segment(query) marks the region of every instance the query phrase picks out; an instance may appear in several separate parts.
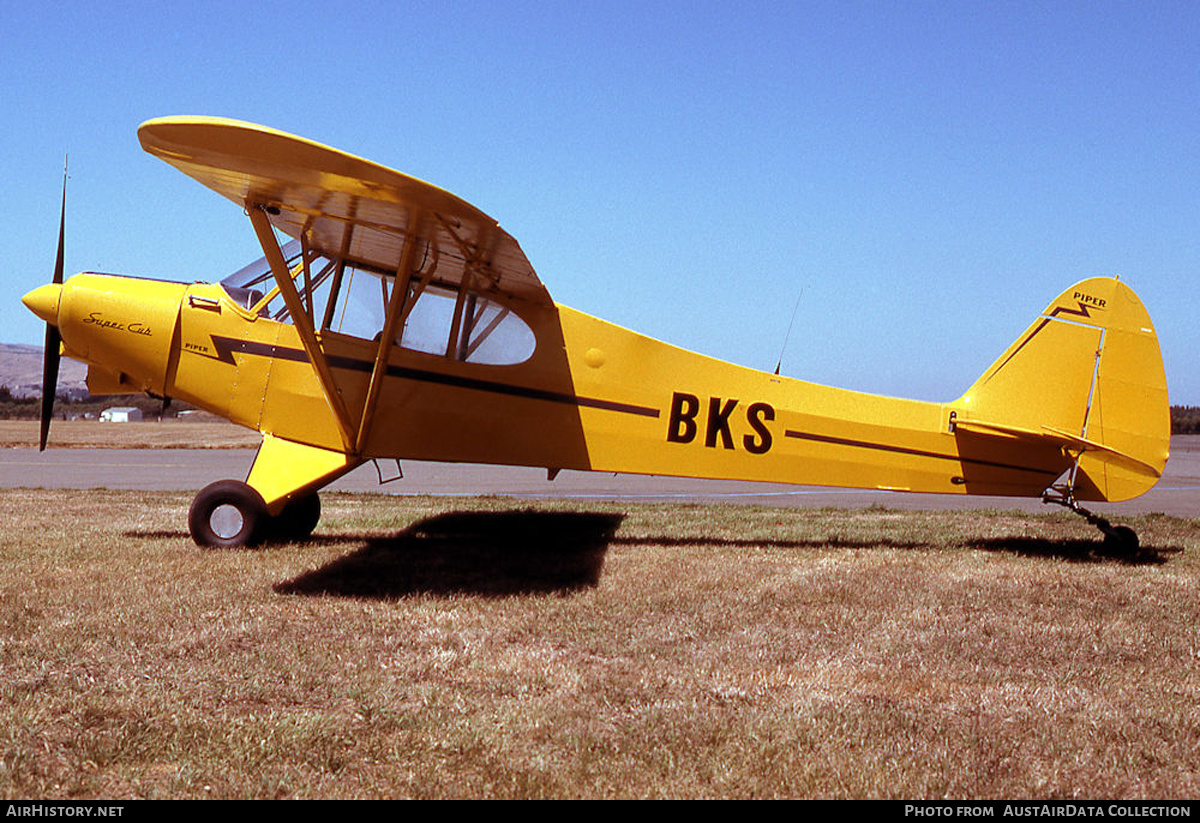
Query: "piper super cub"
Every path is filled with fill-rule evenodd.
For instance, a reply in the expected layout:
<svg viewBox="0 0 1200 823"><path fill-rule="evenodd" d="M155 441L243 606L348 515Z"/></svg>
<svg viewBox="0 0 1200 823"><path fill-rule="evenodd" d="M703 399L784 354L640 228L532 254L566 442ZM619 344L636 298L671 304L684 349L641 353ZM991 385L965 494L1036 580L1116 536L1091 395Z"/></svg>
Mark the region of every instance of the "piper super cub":
<svg viewBox="0 0 1200 823"><path fill-rule="evenodd" d="M25 304L48 323L41 448L45 447L60 355L87 363L92 394L143 392L182 400L262 433L262 442L246 480L221 480L199 491L189 511L189 530L199 546L242 546L268 539L298 539L310 534L321 516L317 490L368 460L397 458L545 467L552 478L561 468L940 493L1043 497L1086 515L1115 545L1137 547L1136 534L1082 509L1081 501L1121 501L1153 487L1168 460L1169 420L1166 383L1157 336L1142 303L1128 286L1114 278L1087 279L1065 290L960 398L944 403L910 401L831 388L729 364L668 345L555 303L514 239L484 212L433 185L317 143L257 125L217 118L173 117L147 121L138 130L143 148L234 202L247 213L265 257L219 283L178 283L88 272L62 279L62 228L54 281L24 295Z"/></svg>

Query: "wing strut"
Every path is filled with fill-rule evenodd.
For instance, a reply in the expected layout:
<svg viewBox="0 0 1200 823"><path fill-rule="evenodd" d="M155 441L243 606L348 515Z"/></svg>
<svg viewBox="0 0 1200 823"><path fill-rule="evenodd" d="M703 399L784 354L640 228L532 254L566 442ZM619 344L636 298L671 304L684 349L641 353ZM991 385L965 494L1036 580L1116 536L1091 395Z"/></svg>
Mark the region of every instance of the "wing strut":
<svg viewBox="0 0 1200 823"><path fill-rule="evenodd" d="M316 372L328 405L333 412L347 453L356 455L355 440L345 405L338 390L322 348L315 334L310 316L306 311L293 281L264 207L247 201L247 212L303 346Z"/></svg>
<svg viewBox="0 0 1200 823"><path fill-rule="evenodd" d="M321 326L322 330L330 329L332 324L336 306L341 287L346 265L346 260L354 230L354 222L346 222L343 227L342 241L339 253L336 259L335 268L329 296ZM351 219L357 214L357 201L352 204Z"/></svg>
<svg viewBox="0 0 1200 823"><path fill-rule="evenodd" d="M380 336L375 360L355 443L355 452L361 454L365 448L387 369L388 357L395 340L396 332L408 292L413 260L418 242L419 227L421 215L414 212L409 225L414 228L406 236L390 297L387 304L385 323Z"/></svg>

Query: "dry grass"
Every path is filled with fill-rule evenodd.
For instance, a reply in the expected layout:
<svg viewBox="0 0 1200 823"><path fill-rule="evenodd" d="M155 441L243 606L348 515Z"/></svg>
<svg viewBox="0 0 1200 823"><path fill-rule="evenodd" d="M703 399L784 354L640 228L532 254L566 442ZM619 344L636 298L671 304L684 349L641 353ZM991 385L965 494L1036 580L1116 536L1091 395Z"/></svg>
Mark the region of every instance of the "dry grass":
<svg viewBox="0 0 1200 823"><path fill-rule="evenodd" d="M52 448L257 448L261 440L261 434L224 421L184 422L169 420L163 422L103 423L93 420L52 421L50 443ZM39 426L38 420L0 420L0 448L28 448L38 446Z"/></svg>
<svg viewBox="0 0 1200 823"><path fill-rule="evenodd" d="M570 506L330 495L315 541L252 552L201 552L182 530L188 498L168 493L0 491L0 747L0 797L623 797L1188 798L1200 795L1200 654L1197 551L1200 523L1157 516L1133 519L1148 549L1135 558L1107 558L1079 518L1005 513L794 510L696 506Z"/></svg>

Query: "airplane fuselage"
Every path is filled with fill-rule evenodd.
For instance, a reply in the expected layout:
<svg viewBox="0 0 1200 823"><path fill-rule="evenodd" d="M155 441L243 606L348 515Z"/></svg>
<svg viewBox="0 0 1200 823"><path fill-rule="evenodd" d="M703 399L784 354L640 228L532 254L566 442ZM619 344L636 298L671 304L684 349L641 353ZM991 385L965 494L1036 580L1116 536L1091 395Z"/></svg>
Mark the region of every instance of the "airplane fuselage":
<svg viewBox="0 0 1200 823"><path fill-rule="evenodd" d="M1070 458L1051 446L975 437L953 430L951 412L963 413L963 405L905 400L832 388L745 368L683 350L558 304L521 307L539 342L528 361L509 365L478 364L392 346L379 404L390 411L371 428L364 450L349 457L352 464L373 458L405 458L931 492L1036 496L1070 466ZM90 363L89 380L95 393L141 391L178 398L274 438L340 453L346 442L294 326L256 315L232 300L220 285L174 283L82 273L65 284L57 317L66 355ZM362 409L374 362L376 342L325 330L319 336L346 409Z"/></svg>

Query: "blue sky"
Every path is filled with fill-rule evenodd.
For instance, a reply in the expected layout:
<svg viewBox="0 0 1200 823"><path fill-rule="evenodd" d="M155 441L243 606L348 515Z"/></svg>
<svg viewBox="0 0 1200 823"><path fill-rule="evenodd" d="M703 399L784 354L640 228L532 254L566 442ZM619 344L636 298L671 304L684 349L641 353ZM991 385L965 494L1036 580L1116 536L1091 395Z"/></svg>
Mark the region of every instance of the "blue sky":
<svg viewBox="0 0 1200 823"><path fill-rule="evenodd" d="M1089 276L1118 274L1142 296L1160 334L1173 403L1200 405L1199 341L1193 299L1200 263L1200 7L1193 3L853 2L352 2L35 3L0 0L0 115L4 168L1 341L40 343L43 328L18 300L52 273L63 154L70 152L66 267L187 280L217 280L261 253L240 210L139 149L135 128L151 116L215 114L257 122L324 142L433 182L489 212L514 236L558 301L662 339L750 367L774 368L796 300L801 299L783 364L784 374L847 388L931 400L953 400L1064 288Z"/></svg>

